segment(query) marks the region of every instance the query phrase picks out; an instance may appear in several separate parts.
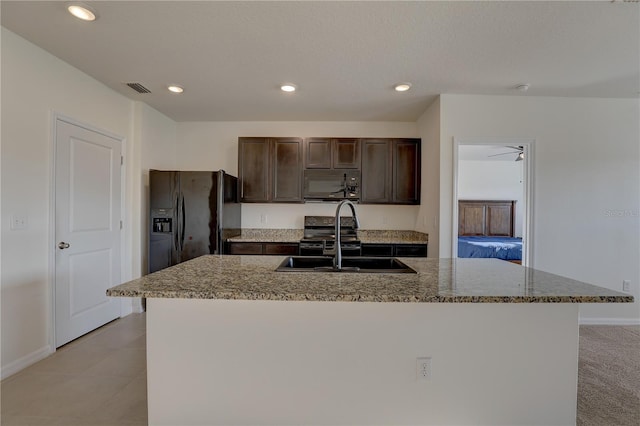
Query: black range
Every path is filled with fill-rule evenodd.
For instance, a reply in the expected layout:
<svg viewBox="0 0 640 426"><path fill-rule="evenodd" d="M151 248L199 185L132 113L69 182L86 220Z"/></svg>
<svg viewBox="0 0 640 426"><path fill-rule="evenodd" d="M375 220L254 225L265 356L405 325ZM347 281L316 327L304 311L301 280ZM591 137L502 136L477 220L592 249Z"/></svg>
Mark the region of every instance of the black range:
<svg viewBox="0 0 640 426"><path fill-rule="evenodd" d="M335 243L335 216L305 216L304 221L304 232L303 237L300 241L300 256L319 256L323 255L323 248L332 249ZM341 216L341 226L340 230L341 246L343 256L361 256L361 241L358 239L352 216Z"/></svg>

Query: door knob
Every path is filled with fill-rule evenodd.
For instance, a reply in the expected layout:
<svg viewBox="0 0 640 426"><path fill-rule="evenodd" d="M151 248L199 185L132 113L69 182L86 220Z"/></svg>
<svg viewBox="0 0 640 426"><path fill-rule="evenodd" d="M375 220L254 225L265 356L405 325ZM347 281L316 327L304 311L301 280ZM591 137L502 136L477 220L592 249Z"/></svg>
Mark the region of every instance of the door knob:
<svg viewBox="0 0 640 426"><path fill-rule="evenodd" d="M65 249L70 247L70 245L68 243L64 242L60 242L58 245L59 248L61 249Z"/></svg>

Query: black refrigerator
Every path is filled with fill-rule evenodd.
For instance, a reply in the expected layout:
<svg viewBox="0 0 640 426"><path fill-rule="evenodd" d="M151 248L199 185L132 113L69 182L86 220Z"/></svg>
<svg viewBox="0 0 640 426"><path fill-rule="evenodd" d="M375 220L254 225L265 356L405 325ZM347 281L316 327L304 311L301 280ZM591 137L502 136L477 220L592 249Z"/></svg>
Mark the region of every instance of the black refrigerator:
<svg viewBox="0 0 640 426"><path fill-rule="evenodd" d="M241 227L241 207L237 194L237 178L226 173L222 170L213 172L199 171L168 171L150 170L150 226L148 272L151 273L182 262L207 254L224 254L224 242L227 238L240 235Z"/></svg>

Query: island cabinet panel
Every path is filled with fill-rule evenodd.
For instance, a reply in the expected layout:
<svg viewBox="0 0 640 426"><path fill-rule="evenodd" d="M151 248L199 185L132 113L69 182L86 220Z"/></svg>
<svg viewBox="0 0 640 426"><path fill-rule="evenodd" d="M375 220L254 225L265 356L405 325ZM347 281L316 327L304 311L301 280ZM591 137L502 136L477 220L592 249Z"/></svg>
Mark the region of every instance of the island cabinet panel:
<svg viewBox="0 0 640 426"><path fill-rule="evenodd" d="M302 141L298 138L279 138L272 141L273 149L273 189L271 201L278 202L302 202Z"/></svg>
<svg viewBox="0 0 640 426"><path fill-rule="evenodd" d="M336 301L315 302L271 300L206 300L175 298L148 298L147 303L147 348L148 420L150 425L227 425L231 424L310 425L361 425L380 424L409 425L575 425L577 409L578 349L578 305L569 303L367 303ZM246 283L244 290L254 292L252 297L285 296L283 283L276 294L270 292L279 282L267 277ZM289 273L284 282L308 282L310 295L321 294L328 286L320 279ZM420 355L432 357L432 380L417 380L416 359Z"/></svg>
<svg viewBox="0 0 640 426"><path fill-rule="evenodd" d="M241 202L302 202L302 138L239 138L238 170Z"/></svg>
<svg viewBox="0 0 640 426"><path fill-rule="evenodd" d="M379 204L391 202L391 171L392 167L391 160L391 141L388 139L362 139L362 166L361 189L361 203Z"/></svg>
<svg viewBox="0 0 640 426"><path fill-rule="evenodd" d="M420 200L420 170L421 166L420 145L420 139L362 139L362 191L361 202L372 204L418 204Z"/></svg>
<svg viewBox="0 0 640 426"><path fill-rule="evenodd" d="M305 147L305 167L309 169L360 169L360 140L356 138L307 138L304 143Z"/></svg>

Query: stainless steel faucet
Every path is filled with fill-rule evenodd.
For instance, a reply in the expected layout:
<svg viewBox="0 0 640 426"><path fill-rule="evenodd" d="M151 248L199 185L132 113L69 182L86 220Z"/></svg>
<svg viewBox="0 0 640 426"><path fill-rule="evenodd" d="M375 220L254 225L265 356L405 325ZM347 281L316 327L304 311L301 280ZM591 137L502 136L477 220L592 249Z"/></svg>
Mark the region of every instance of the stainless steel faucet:
<svg viewBox="0 0 640 426"><path fill-rule="evenodd" d="M326 249L326 244L323 250L324 255L334 255L333 264L334 270L342 270L342 261L341 238L341 222L340 213L341 209L345 204L350 206L353 218L353 229L355 230L359 229L359 221L356 214L355 205L349 200L342 200L337 206L335 216L335 237L334 248L330 250Z"/></svg>

